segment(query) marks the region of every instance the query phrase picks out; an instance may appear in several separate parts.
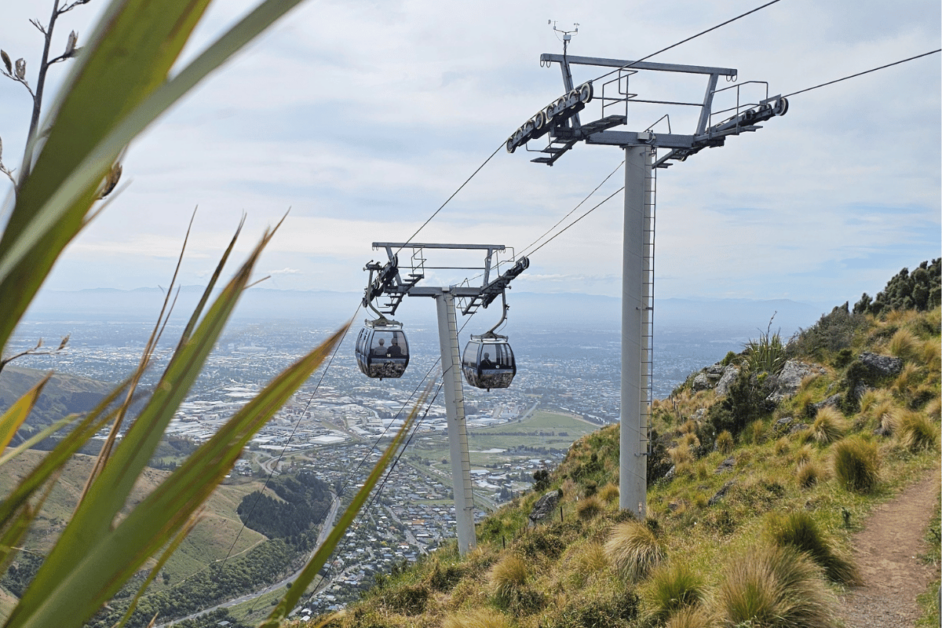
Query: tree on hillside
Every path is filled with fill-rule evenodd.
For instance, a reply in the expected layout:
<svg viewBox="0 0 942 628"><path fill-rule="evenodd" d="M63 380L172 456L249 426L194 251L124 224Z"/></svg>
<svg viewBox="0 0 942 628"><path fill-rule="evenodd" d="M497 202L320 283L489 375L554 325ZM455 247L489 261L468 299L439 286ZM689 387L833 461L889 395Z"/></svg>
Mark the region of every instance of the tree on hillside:
<svg viewBox="0 0 942 628"><path fill-rule="evenodd" d="M930 262L924 261L911 273L905 267L887 283L886 287L873 298L865 292L853 308L854 313L868 313L878 315L884 311L901 310L909 310L926 311L942 304L942 258Z"/></svg>

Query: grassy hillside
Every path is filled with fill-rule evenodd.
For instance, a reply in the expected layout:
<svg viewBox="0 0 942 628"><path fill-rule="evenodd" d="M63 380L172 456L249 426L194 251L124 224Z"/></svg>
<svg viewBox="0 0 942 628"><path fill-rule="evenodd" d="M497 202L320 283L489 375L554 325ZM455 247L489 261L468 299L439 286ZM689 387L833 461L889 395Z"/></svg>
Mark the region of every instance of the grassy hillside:
<svg viewBox="0 0 942 628"><path fill-rule="evenodd" d="M478 525L478 548L461 560L452 544L404 572L385 578L331 625L350 627L416 626L475 627L613 627L781 626L826 628L837 625L833 615L837 593L857 579L848 544L872 508L939 465L940 379L940 313L937 289L922 311L839 307L785 345L774 334L764 335L745 351L724 360L739 369L724 396L695 384L694 377L653 407L647 520L639 521L618 509L618 426L605 427L575 442L563 464L551 475L549 491L562 496L551 518L531 528L527 517L542 494L526 494ZM772 401L784 372L800 361L812 367L792 395ZM869 354L878 355L889 371L874 371Z"/></svg>
<svg viewBox="0 0 942 628"><path fill-rule="evenodd" d="M162 570L167 575L154 581L153 590L161 590L170 587L226 556L242 526L235 509L245 495L261 488L261 482L254 482L243 484L221 486L209 500L202 519ZM31 556L46 554L72 514L94 461L92 456L79 455L67 464L61 477L36 520L25 547ZM7 494L19 479L37 464L45 452L29 450L0 468L0 492ZM157 486L170 472L147 468L132 493L130 506L139 502ZM244 529L231 551L235 555L244 552L265 540L264 536L250 529ZM1 610L3 597L0 597Z"/></svg>
<svg viewBox="0 0 942 628"><path fill-rule="evenodd" d="M55 374L44 387L43 393L27 420L17 435L18 439L26 438L33 433L71 413L83 413L89 411L108 392L112 391L113 385L82 377L66 374ZM37 383L46 375L46 371L7 365L0 374L0 412L5 410Z"/></svg>

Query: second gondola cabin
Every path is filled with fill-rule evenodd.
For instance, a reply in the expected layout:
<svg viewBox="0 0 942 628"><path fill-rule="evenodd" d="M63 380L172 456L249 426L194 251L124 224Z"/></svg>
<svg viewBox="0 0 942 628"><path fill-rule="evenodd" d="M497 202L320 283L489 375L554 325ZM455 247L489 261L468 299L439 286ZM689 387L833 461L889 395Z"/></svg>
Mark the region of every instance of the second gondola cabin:
<svg viewBox="0 0 942 628"><path fill-rule="evenodd" d="M492 335L472 336L464 350L462 361L462 370L467 381L471 386L488 390L492 388L505 388L509 387L516 373L514 354L505 336Z"/></svg>
<svg viewBox="0 0 942 628"><path fill-rule="evenodd" d="M361 371L369 377L381 379L386 378L400 378L405 371L409 362L409 349L407 340L401 324L387 319L388 320L367 320L357 339L356 350L357 363Z"/></svg>

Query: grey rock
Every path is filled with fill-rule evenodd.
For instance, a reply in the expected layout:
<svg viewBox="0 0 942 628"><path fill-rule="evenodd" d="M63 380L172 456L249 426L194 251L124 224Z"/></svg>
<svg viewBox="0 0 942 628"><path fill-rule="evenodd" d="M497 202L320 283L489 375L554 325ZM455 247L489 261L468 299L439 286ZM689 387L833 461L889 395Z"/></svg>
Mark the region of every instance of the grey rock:
<svg viewBox="0 0 942 628"><path fill-rule="evenodd" d="M724 396L727 394L729 387L738 376L740 371L740 369L734 365L728 365L725 369L721 378L717 384L715 390L717 396Z"/></svg>
<svg viewBox="0 0 942 628"><path fill-rule="evenodd" d="M691 385L693 391L699 391L706 390L713 387L713 382L703 373L699 373L694 379Z"/></svg>
<svg viewBox="0 0 942 628"><path fill-rule="evenodd" d="M842 397L840 393L837 393L823 400L823 401L812 404L816 411L824 407L838 407L841 401Z"/></svg>
<svg viewBox="0 0 942 628"><path fill-rule="evenodd" d="M888 429L882 426L873 430L873 434L877 436L885 437L890 436L892 432Z"/></svg>
<svg viewBox="0 0 942 628"><path fill-rule="evenodd" d="M787 427L794 422L795 419L792 417L783 417L775 422L774 427L778 429L783 429Z"/></svg>
<svg viewBox="0 0 942 628"><path fill-rule="evenodd" d="M873 389L862 382L858 382L854 390L854 395L857 400L861 399L866 392Z"/></svg>
<svg viewBox="0 0 942 628"><path fill-rule="evenodd" d="M727 493L730 487L732 487L735 483L732 479L724 484L708 502L708 505L712 506L719 502Z"/></svg>
<svg viewBox="0 0 942 628"><path fill-rule="evenodd" d="M877 378L881 378L897 374L901 371L903 364L903 360L895 357L880 355L868 352L860 353L859 360L867 369L871 375Z"/></svg>
<svg viewBox="0 0 942 628"><path fill-rule="evenodd" d="M676 470L676 466L671 466L669 470L667 472L663 477L667 480L672 480L675 475Z"/></svg>
<svg viewBox="0 0 942 628"><path fill-rule="evenodd" d="M710 366L705 369L705 374L712 379L717 380L722 376L724 372L727 367L719 363L717 363Z"/></svg>
<svg viewBox="0 0 942 628"><path fill-rule="evenodd" d="M802 380L807 377L814 375L821 375L827 372L822 366L815 364L810 364L796 360L788 360L785 364L781 372L776 376L773 384L774 388L773 392L768 396L768 400L777 403L795 395L800 387Z"/></svg>
<svg viewBox="0 0 942 628"><path fill-rule="evenodd" d="M735 466L735 457L730 457L723 461L715 470L714 474L719 474L728 471L732 471Z"/></svg>
<svg viewBox="0 0 942 628"><path fill-rule="evenodd" d="M804 423L796 423L791 426L789 430L789 434L794 434L801 431L808 429L810 427Z"/></svg>
<svg viewBox="0 0 942 628"><path fill-rule="evenodd" d="M692 415L694 419L698 421L702 420L706 413L706 409L704 408L698 408L694 413L693 415Z"/></svg>
<svg viewBox="0 0 942 628"><path fill-rule="evenodd" d="M555 515L560 498L559 493L555 490L546 493L535 503L533 509L528 517L530 521L530 527L534 526L545 519L551 518Z"/></svg>

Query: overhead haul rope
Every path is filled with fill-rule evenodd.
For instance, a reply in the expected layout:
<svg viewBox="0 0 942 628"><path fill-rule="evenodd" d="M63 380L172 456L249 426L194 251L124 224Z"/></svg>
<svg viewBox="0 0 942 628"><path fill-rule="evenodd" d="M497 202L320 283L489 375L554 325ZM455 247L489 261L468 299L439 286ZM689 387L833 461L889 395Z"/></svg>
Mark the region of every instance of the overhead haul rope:
<svg viewBox="0 0 942 628"><path fill-rule="evenodd" d="M246 519L249 520L253 514L272 477L274 472L278 467L291 441L295 435L302 419L309 408L334 359L349 331L350 327L348 326L330 356L313 391L309 396L304 408L299 414L292 431L275 461L272 465L261 490L253 502ZM246 526L244 520L241 527L223 560L223 565L227 561ZM355 319L362 305L358 304L351 320Z"/></svg>
<svg viewBox="0 0 942 628"><path fill-rule="evenodd" d="M420 425L424 420L438 396L443 386L445 373L441 373L442 380L435 394L427 405L422 417L416 421L407 440L400 449L387 471L378 489L374 491L368 504L360 510L360 514L368 513L375 501L382 492L404 453L416 434ZM423 377L410 396L390 422L369 451L372 451L390 428L392 424L399 416L440 361L440 356L435 361ZM328 578L323 578L311 593L309 599L316 597L322 591L321 586L327 584ZM344 488L356 477L356 473L366 459L364 457L350 475L350 479ZM476 312L472 312L459 330L458 335L462 332ZM345 541L334 553L339 554L346 550L349 541Z"/></svg>
<svg viewBox="0 0 942 628"><path fill-rule="evenodd" d="M811 87L807 88L785 95L785 97L791 97L795 95L807 92L867 74L924 57L930 55L942 52L942 49L937 49L932 51L926 52L912 57L860 72Z"/></svg>
<svg viewBox="0 0 942 628"><path fill-rule="evenodd" d="M396 252L397 254L417 236L431 220L435 218L438 214L483 168L499 151L506 144L503 140L491 154L446 200L409 238Z"/></svg>
<svg viewBox="0 0 942 628"><path fill-rule="evenodd" d="M701 36L738 20L759 11L780 1L781 0L772 0L772 1L762 5L696 34L685 39L639 59L601 75L590 82L599 80L617 72L624 70L664 52L688 42Z"/></svg>
<svg viewBox="0 0 942 628"><path fill-rule="evenodd" d="M544 238L570 216L595 194L600 188L603 185L618 171L625 162L622 160L611 173L607 176L581 201L571 210L549 229L521 251L520 256L528 255L527 251ZM531 252L535 252L538 248Z"/></svg>

